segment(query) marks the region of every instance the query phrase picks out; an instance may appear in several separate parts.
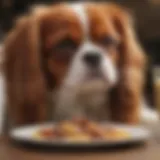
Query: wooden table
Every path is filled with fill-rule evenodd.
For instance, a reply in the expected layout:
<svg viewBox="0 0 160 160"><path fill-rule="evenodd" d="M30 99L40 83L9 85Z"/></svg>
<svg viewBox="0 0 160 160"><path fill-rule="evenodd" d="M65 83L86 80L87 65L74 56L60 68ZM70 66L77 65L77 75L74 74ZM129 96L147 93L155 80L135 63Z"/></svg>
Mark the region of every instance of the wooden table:
<svg viewBox="0 0 160 160"><path fill-rule="evenodd" d="M68 151L70 152L62 151L56 151L52 152L41 150L43 149L27 148L16 145L8 140L8 138L1 137L0 140L0 160L160 160L160 128L160 124L158 128L158 126L154 127L154 131L156 131L156 135L154 132L154 135L146 144L133 146L122 148L112 149L105 149L96 151L89 150L91 151ZM152 129L153 131L153 126Z"/></svg>

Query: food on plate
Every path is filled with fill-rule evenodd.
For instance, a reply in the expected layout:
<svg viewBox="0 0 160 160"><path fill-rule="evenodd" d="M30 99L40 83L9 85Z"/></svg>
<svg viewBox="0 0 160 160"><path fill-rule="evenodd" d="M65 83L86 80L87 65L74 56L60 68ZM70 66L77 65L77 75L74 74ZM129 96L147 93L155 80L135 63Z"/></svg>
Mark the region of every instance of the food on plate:
<svg viewBox="0 0 160 160"><path fill-rule="evenodd" d="M130 134L126 131L124 129L118 128L111 126L105 125L84 119L73 119L75 120L62 121L58 123L57 123L52 127L48 128L44 128L37 131L34 135L34 137L39 139L58 140L64 140L74 142L78 141L87 142L91 142L94 140L104 140L108 141L112 140L117 140L126 139L130 137Z"/></svg>

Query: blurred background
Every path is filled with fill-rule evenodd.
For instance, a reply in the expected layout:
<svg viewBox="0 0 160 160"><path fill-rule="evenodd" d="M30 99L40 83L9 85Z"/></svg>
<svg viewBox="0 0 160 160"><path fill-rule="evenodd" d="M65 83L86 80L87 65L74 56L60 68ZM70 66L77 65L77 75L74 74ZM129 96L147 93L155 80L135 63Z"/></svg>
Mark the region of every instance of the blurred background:
<svg viewBox="0 0 160 160"><path fill-rule="evenodd" d="M124 6L130 9L133 14L135 18L136 24L136 31L139 38L143 47L145 50L148 57L148 70L146 76L147 83L146 84L145 91L145 95L148 102L152 107L153 105L153 94L154 92L153 87L153 83L152 68L156 65L160 65L160 0L105 0L105 2L112 1L110 2L115 2ZM28 10L32 5L37 4L43 4L56 3L63 2L60 0L0 0L0 42L3 43L3 40L8 31L11 29L17 16L20 15ZM85 0L80 0L83 1L87 1ZM100 2L100 0L96 1ZM75 3L75 0L71 0L74 1Z"/></svg>

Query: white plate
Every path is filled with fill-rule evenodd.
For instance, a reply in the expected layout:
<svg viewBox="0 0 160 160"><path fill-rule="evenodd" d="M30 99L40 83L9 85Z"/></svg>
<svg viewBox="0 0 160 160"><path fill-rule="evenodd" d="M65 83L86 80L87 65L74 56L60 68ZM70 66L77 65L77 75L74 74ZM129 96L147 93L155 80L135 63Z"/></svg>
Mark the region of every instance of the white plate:
<svg viewBox="0 0 160 160"><path fill-rule="evenodd" d="M125 131L126 131L132 136L126 139L111 141L98 140L94 140L91 142L85 142L81 141L74 142L62 140L52 140L37 139L33 136L36 132L37 131L41 129L46 128L53 126L53 122L52 124L30 125L32 126L30 126L22 127L14 129L10 132L10 137L14 140L20 142L24 142L28 144L53 147L51 146L58 147L95 147L106 146L106 147L129 144L140 142L144 142L149 139L150 135L150 132L145 128L141 126L135 126L116 124L111 124L103 123L102 125L106 126L111 126L122 129Z"/></svg>

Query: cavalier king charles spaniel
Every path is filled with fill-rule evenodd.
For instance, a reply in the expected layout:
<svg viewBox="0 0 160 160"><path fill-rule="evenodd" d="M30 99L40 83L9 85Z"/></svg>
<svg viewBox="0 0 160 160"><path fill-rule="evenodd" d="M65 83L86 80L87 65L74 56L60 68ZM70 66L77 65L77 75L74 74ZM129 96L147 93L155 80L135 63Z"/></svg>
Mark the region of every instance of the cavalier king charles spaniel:
<svg viewBox="0 0 160 160"><path fill-rule="evenodd" d="M13 29L9 34L5 42L5 70L7 98L7 104L10 117L18 125L45 121L52 108L52 116L55 120L60 119L66 119L74 117L87 117L90 119L103 120L107 120L133 124L138 123L140 118L140 108L143 97L143 93L145 66L145 55L136 37L134 32L132 19L128 12L123 8L114 4L106 3L88 3L77 4L79 3L66 4L64 3L51 6L45 6L36 9L18 19ZM50 96L52 100L52 105L47 104Z"/></svg>

